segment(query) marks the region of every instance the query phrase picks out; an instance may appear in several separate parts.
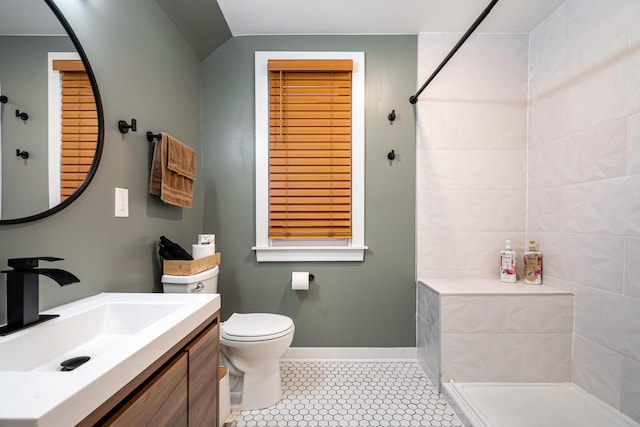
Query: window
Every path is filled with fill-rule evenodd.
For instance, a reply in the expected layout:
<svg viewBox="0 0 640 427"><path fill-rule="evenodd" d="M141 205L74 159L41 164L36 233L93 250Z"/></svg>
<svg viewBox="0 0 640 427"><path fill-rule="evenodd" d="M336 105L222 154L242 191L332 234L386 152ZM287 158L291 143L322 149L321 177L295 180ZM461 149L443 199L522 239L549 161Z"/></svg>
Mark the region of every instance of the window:
<svg viewBox="0 0 640 427"><path fill-rule="evenodd" d="M256 247L257 261L363 261L365 247L364 242L364 52L256 52Z"/></svg>

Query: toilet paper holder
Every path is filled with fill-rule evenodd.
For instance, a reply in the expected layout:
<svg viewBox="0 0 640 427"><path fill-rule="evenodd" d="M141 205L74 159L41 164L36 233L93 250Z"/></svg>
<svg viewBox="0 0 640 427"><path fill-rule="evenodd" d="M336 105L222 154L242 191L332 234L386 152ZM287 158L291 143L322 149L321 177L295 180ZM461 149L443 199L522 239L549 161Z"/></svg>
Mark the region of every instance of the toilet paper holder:
<svg viewBox="0 0 640 427"><path fill-rule="evenodd" d="M312 282L313 282L315 278L313 274L309 272L291 272L291 289L295 291L308 291Z"/></svg>

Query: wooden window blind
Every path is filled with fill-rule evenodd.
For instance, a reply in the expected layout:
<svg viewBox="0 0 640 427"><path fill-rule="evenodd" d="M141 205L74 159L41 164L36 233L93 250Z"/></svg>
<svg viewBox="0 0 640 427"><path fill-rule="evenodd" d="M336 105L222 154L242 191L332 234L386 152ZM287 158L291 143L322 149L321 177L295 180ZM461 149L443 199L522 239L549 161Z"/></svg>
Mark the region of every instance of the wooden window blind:
<svg viewBox="0 0 640 427"><path fill-rule="evenodd" d="M351 88L353 60L268 60L269 80L269 239L292 239L351 238Z"/></svg>
<svg viewBox="0 0 640 427"><path fill-rule="evenodd" d="M61 97L62 102L61 161L61 201L72 195L84 181L93 163L98 139L98 121L96 105L90 81L81 60L53 60L53 69L60 72L62 92Z"/></svg>

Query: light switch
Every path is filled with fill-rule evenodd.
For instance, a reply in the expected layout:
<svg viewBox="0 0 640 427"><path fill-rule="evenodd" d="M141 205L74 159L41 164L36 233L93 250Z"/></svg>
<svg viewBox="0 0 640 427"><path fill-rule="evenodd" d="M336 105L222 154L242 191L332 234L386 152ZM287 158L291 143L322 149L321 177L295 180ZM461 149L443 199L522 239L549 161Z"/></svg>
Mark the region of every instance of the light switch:
<svg viewBox="0 0 640 427"><path fill-rule="evenodd" d="M115 217L129 217L128 200L128 189L120 188L115 187Z"/></svg>

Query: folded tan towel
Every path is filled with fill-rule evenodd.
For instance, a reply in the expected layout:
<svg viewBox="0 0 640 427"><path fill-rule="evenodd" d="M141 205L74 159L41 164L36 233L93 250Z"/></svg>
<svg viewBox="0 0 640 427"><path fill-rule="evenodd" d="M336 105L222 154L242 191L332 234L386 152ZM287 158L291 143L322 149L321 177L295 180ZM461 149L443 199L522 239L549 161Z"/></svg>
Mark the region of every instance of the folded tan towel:
<svg viewBox="0 0 640 427"><path fill-rule="evenodd" d="M149 192L153 195L159 195L162 201L169 204L191 208L193 195L193 183L195 179L195 151L166 133L162 133L162 139L155 144L152 162Z"/></svg>

